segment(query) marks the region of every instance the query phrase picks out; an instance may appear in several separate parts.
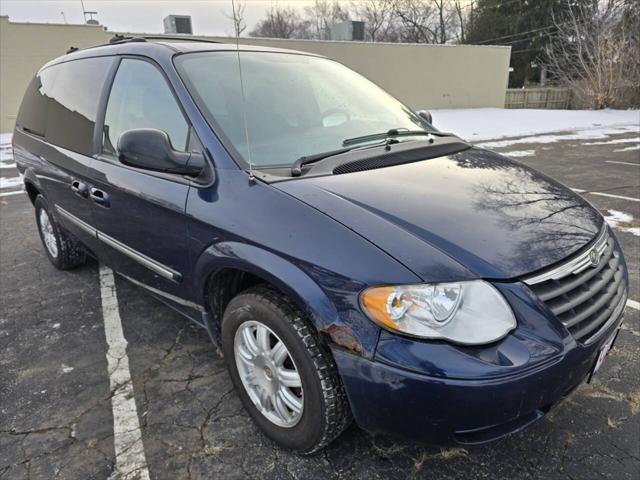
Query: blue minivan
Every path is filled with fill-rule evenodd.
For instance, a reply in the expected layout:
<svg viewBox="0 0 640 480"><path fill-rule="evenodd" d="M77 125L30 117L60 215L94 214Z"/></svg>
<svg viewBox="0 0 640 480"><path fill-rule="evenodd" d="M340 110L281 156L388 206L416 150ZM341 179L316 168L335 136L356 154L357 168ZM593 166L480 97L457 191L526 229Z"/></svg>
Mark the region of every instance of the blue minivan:
<svg viewBox="0 0 640 480"><path fill-rule="evenodd" d="M13 136L15 158L34 208L45 253L56 268L71 269L92 256L202 326L221 348L242 403L265 434L287 449L309 454L326 446L354 420L364 430L400 435L418 441L476 444L498 439L532 424L596 372L617 337L627 296L628 278L621 247L597 210L565 186L523 165L433 128L428 112L414 112L358 74L329 59L301 52L171 39L115 37L110 44L69 53L44 65L27 88Z"/></svg>

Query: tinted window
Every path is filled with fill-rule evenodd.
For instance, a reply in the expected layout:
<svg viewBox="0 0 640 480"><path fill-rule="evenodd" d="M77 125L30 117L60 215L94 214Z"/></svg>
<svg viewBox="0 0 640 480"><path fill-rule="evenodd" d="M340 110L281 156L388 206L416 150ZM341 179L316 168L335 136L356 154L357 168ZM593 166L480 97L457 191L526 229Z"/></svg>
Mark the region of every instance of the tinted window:
<svg viewBox="0 0 640 480"><path fill-rule="evenodd" d="M106 110L104 130L104 143L103 150L108 153L115 154L119 136L127 130L139 128L153 128L161 130L168 134L174 149L182 151L186 149L188 126L176 101L164 77L158 69L150 63L143 60L123 59L119 67L114 80Z"/></svg>
<svg viewBox="0 0 640 480"><path fill-rule="evenodd" d="M47 101L41 91L40 77L36 76L31 81L24 95L16 121L16 125L29 132L44 136L45 132L46 112Z"/></svg>
<svg viewBox="0 0 640 480"><path fill-rule="evenodd" d="M113 60L109 57L76 60L56 65L43 69L39 75L41 84L40 92L47 99L45 136L47 141L53 144L82 154L89 155L93 154L93 136L100 94L104 86L110 65Z"/></svg>

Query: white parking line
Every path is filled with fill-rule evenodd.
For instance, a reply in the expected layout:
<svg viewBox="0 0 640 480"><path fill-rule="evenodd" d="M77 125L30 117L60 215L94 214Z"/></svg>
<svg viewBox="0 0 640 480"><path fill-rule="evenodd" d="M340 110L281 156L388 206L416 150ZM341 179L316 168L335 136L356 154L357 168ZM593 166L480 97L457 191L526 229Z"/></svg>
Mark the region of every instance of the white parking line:
<svg viewBox="0 0 640 480"><path fill-rule="evenodd" d="M640 202L639 198L628 197L619 195L604 193L603 192L591 191L580 189L572 188L573 191L579 193L587 193L593 195L601 196L605 197L621 199L636 202Z"/></svg>
<svg viewBox="0 0 640 480"><path fill-rule="evenodd" d="M628 298L626 305L626 306L636 310L640 310L640 303L636 301L629 299Z"/></svg>
<svg viewBox="0 0 640 480"><path fill-rule="evenodd" d="M632 166L636 166L636 167L640 166L640 163L627 162L621 161L615 161L605 160L606 163L617 164L628 165Z"/></svg>
<svg viewBox="0 0 640 480"><path fill-rule="evenodd" d="M110 382L114 429L115 464L120 480L130 479L149 480L149 475L135 401L133 386L130 373L128 357L126 352L127 342L124 337L119 312L115 283L112 270L100 265L100 280L102 307L106 339L108 347L107 357Z"/></svg>

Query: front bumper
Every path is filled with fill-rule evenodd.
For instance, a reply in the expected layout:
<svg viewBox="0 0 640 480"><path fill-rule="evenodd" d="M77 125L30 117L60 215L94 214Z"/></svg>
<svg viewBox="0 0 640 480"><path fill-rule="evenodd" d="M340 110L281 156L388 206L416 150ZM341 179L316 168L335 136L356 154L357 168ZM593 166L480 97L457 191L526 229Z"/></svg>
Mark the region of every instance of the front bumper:
<svg viewBox="0 0 640 480"><path fill-rule="evenodd" d="M415 441L445 443L477 444L495 440L518 431L533 423L569 394L588 377L594 365L601 346L617 333L622 320L622 315L600 340L588 346L570 343L560 356L514 374L488 378L453 379L419 373L377 360L371 361L338 349L333 352L343 381L355 420L360 427L370 432L398 435Z"/></svg>

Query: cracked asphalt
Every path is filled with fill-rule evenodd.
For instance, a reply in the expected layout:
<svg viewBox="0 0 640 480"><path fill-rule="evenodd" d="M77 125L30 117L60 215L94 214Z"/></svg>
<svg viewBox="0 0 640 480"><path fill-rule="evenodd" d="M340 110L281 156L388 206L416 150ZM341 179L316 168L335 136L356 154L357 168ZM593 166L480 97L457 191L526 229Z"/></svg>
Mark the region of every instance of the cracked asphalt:
<svg viewBox="0 0 640 480"><path fill-rule="evenodd" d="M149 473L152 479L312 479L458 478L525 479L636 479L640 477L640 311L627 307L626 320L615 347L591 385L584 385L540 422L525 431L494 444L472 448L455 448L406 444L385 436L371 436L352 425L340 438L319 454L305 458L280 450L260 433L240 404L222 360L216 354L205 332L121 278L116 277L116 288ZM114 466L113 422L97 264L93 262L75 271L59 272L48 263L37 234L32 208L25 194L0 198L0 479L118 479ZM640 165L640 150L613 153L611 145L585 145L573 141L548 144L520 144L499 151L533 149L536 154L518 159L576 188L639 199L640 166L605 163L607 159ZM640 227L640 202L586 193L586 197L607 216L613 210L631 215L634 219L620 225L618 231L631 273L630 299L640 301L639 259L640 237L619 229Z"/></svg>

